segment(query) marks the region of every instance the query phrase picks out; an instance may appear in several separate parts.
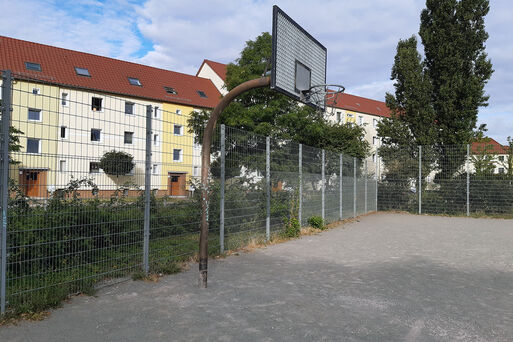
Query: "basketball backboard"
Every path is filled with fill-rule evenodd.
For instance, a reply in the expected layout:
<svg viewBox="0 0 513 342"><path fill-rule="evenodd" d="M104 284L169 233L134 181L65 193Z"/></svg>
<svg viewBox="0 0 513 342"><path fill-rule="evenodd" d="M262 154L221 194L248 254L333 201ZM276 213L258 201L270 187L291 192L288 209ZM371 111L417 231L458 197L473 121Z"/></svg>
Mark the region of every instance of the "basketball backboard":
<svg viewBox="0 0 513 342"><path fill-rule="evenodd" d="M273 8L272 54L271 88L317 109L323 110L325 106L325 91L320 91L310 92L311 87L323 87L326 83L327 49L303 28L299 25L276 5Z"/></svg>

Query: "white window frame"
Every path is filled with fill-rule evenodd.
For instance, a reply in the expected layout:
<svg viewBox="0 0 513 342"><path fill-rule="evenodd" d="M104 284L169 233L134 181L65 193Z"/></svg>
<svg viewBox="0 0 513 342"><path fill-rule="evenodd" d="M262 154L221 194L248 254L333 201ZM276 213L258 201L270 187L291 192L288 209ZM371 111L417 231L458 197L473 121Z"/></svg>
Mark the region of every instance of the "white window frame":
<svg viewBox="0 0 513 342"><path fill-rule="evenodd" d="M69 94L64 92L62 93L61 94L61 105L64 107L69 107L69 97L68 99Z"/></svg>
<svg viewBox="0 0 513 342"><path fill-rule="evenodd" d="M196 177L200 176L200 167L198 166L193 166L193 176Z"/></svg>
<svg viewBox="0 0 513 342"><path fill-rule="evenodd" d="M176 136L183 136L183 125L174 124L173 127L173 134ZM180 133L177 134L175 131L176 126L177 127L180 127Z"/></svg>
<svg viewBox="0 0 513 342"><path fill-rule="evenodd" d="M128 131L124 131L124 137L123 135L124 141L122 142L126 145L133 145L134 143L134 132ZM126 142L126 135L127 133L131 133L131 142ZM100 136L101 138L101 135Z"/></svg>
<svg viewBox="0 0 513 342"><path fill-rule="evenodd" d="M93 128L91 128L90 133L90 137L89 135L90 141L90 142L95 143L99 143L103 142L102 135L103 137L102 131L101 129ZM100 133L100 139L98 140L92 140L91 136L92 132L92 130L98 130Z"/></svg>
<svg viewBox="0 0 513 342"><path fill-rule="evenodd" d="M181 149L173 149L173 162L183 162L183 150ZM179 151L179 158L177 161L175 158L175 151Z"/></svg>
<svg viewBox="0 0 513 342"><path fill-rule="evenodd" d="M364 122L364 120L363 116L359 115L361 116L358 116L358 125L363 126Z"/></svg>
<svg viewBox="0 0 513 342"><path fill-rule="evenodd" d="M175 113L178 115L182 115L182 113L181 109L176 109Z"/></svg>
<svg viewBox="0 0 513 342"><path fill-rule="evenodd" d="M378 124L378 119L373 119L373 127L376 128L377 128Z"/></svg>
<svg viewBox="0 0 513 342"><path fill-rule="evenodd" d="M92 172L91 169L91 163L97 163L98 165L101 163L94 161L90 161L89 164L89 174L96 174L101 173L102 169L99 167L97 172Z"/></svg>
<svg viewBox="0 0 513 342"><path fill-rule="evenodd" d="M41 91L40 88L38 88L34 87L32 90L32 94L35 95L40 95Z"/></svg>
<svg viewBox="0 0 513 342"><path fill-rule="evenodd" d="M159 165L157 164L153 164L152 167L152 174L154 175L158 175L159 173L159 167L158 169Z"/></svg>
<svg viewBox="0 0 513 342"><path fill-rule="evenodd" d="M160 112L159 114L160 108L156 106L154 108L154 116L152 116L156 119L160 118Z"/></svg>
<svg viewBox="0 0 513 342"><path fill-rule="evenodd" d="M67 164L66 160L60 160L59 163L59 172L66 172L66 168Z"/></svg>
<svg viewBox="0 0 513 342"><path fill-rule="evenodd" d="M373 136L373 146L379 146L379 140L377 136Z"/></svg>
<svg viewBox="0 0 513 342"><path fill-rule="evenodd" d="M42 122L42 117L43 113L42 110L33 108L28 108L27 113L27 121L34 122ZM30 119L29 113L30 111L39 112L39 118L38 120Z"/></svg>
<svg viewBox="0 0 513 342"><path fill-rule="evenodd" d="M99 112L103 112L104 108L104 98L97 96L92 96L91 99L91 111L94 113ZM94 110L93 107L93 99L96 98L101 100L100 110Z"/></svg>
<svg viewBox="0 0 513 342"><path fill-rule="evenodd" d="M153 134L153 145L155 146L159 146L159 135L157 134Z"/></svg>
<svg viewBox="0 0 513 342"><path fill-rule="evenodd" d="M135 103L130 101L125 101L125 115L135 115ZM131 111L133 112L129 113L128 113L126 109L127 109L127 105L131 105Z"/></svg>
<svg viewBox="0 0 513 342"><path fill-rule="evenodd" d="M41 154L41 139L33 138L27 138L26 145L26 153L29 154L37 155ZM37 152L29 152L28 149L28 141L30 140L34 140L38 142L38 145Z"/></svg>
<svg viewBox="0 0 513 342"><path fill-rule="evenodd" d="M336 119L337 123L341 123L342 121L342 113L341 111L337 111L336 114Z"/></svg>

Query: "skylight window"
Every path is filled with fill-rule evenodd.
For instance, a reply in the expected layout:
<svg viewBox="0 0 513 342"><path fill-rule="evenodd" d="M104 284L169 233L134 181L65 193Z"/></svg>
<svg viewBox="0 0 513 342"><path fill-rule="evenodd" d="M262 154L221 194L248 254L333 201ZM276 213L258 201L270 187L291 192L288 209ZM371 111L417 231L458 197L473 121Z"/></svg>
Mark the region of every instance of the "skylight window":
<svg viewBox="0 0 513 342"><path fill-rule="evenodd" d="M128 77L129 83L132 85L138 86L142 86L141 82L136 78Z"/></svg>
<svg viewBox="0 0 513 342"><path fill-rule="evenodd" d="M75 72L76 70L77 75L89 77L91 77L91 76L88 69L84 68L75 67Z"/></svg>
<svg viewBox="0 0 513 342"><path fill-rule="evenodd" d="M40 71L42 71L41 66L40 64L31 62L25 62L25 66L27 70Z"/></svg>
<svg viewBox="0 0 513 342"><path fill-rule="evenodd" d="M203 91L199 90L197 90L198 95L203 98L207 98L207 96Z"/></svg>
<svg viewBox="0 0 513 342"><path fill-rule="evenodd" d="M177 92L174 88L170 87L164 86L165 91L170 94L177 94Z"/></svg>

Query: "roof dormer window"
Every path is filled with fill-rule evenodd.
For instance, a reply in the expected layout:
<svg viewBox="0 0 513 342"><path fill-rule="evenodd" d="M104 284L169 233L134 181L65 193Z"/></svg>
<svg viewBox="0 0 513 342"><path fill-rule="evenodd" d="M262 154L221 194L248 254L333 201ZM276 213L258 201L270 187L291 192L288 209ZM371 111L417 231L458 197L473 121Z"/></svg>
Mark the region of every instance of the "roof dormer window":
<svg viewBox="0 0 513 342"><path fill-rule="evenodd" d="M138 86L142 86L142 85L139 79L130 77L128 77L129 82L131 85Z"/></svg>
<svg viewBox="0 0 513 342"><path fill-rule="evenodd" d="M29 62L25 62L25 66L27 70L40 71L42 71L41 66L39 63Z"/></svg>
<svg viewBox="0 0 513 342"><path fill-rule="evenodd" d="M91 77L91 76L88 69L85 68L75 67L76 74L80 76L82 76Z"/></svg>
<svg viewBox="0 0 513 342"><path fill-rule="evenodd" d="M177 94L177 92L174 88L170 87L164 86L164 88L166 92L166 93L171 94Z"/></svg>
<svg viewBox="0 0 513 342"><path fill-rule="evenodd" d="M200 90L197 90L198 95L203 98L207 98L207 95L205 94L206 93Z"/></svg>

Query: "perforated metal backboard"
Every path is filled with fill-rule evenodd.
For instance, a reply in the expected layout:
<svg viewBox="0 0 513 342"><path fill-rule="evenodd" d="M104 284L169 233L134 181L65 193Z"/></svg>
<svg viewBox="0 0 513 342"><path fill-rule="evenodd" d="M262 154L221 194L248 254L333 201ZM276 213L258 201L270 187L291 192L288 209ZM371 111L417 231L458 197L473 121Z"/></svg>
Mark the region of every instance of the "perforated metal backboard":
<svg viewBox="0 0 513 342"><path fill-rule="evenodd" d="M304 103L312 106L318 109L323 109L325 105L324 100L324 94L320 92L308 94L308 90L313 86L317 86L326 84L327 49L299 25L276 5L273 8L272 53L271 88Z"/></svg>

